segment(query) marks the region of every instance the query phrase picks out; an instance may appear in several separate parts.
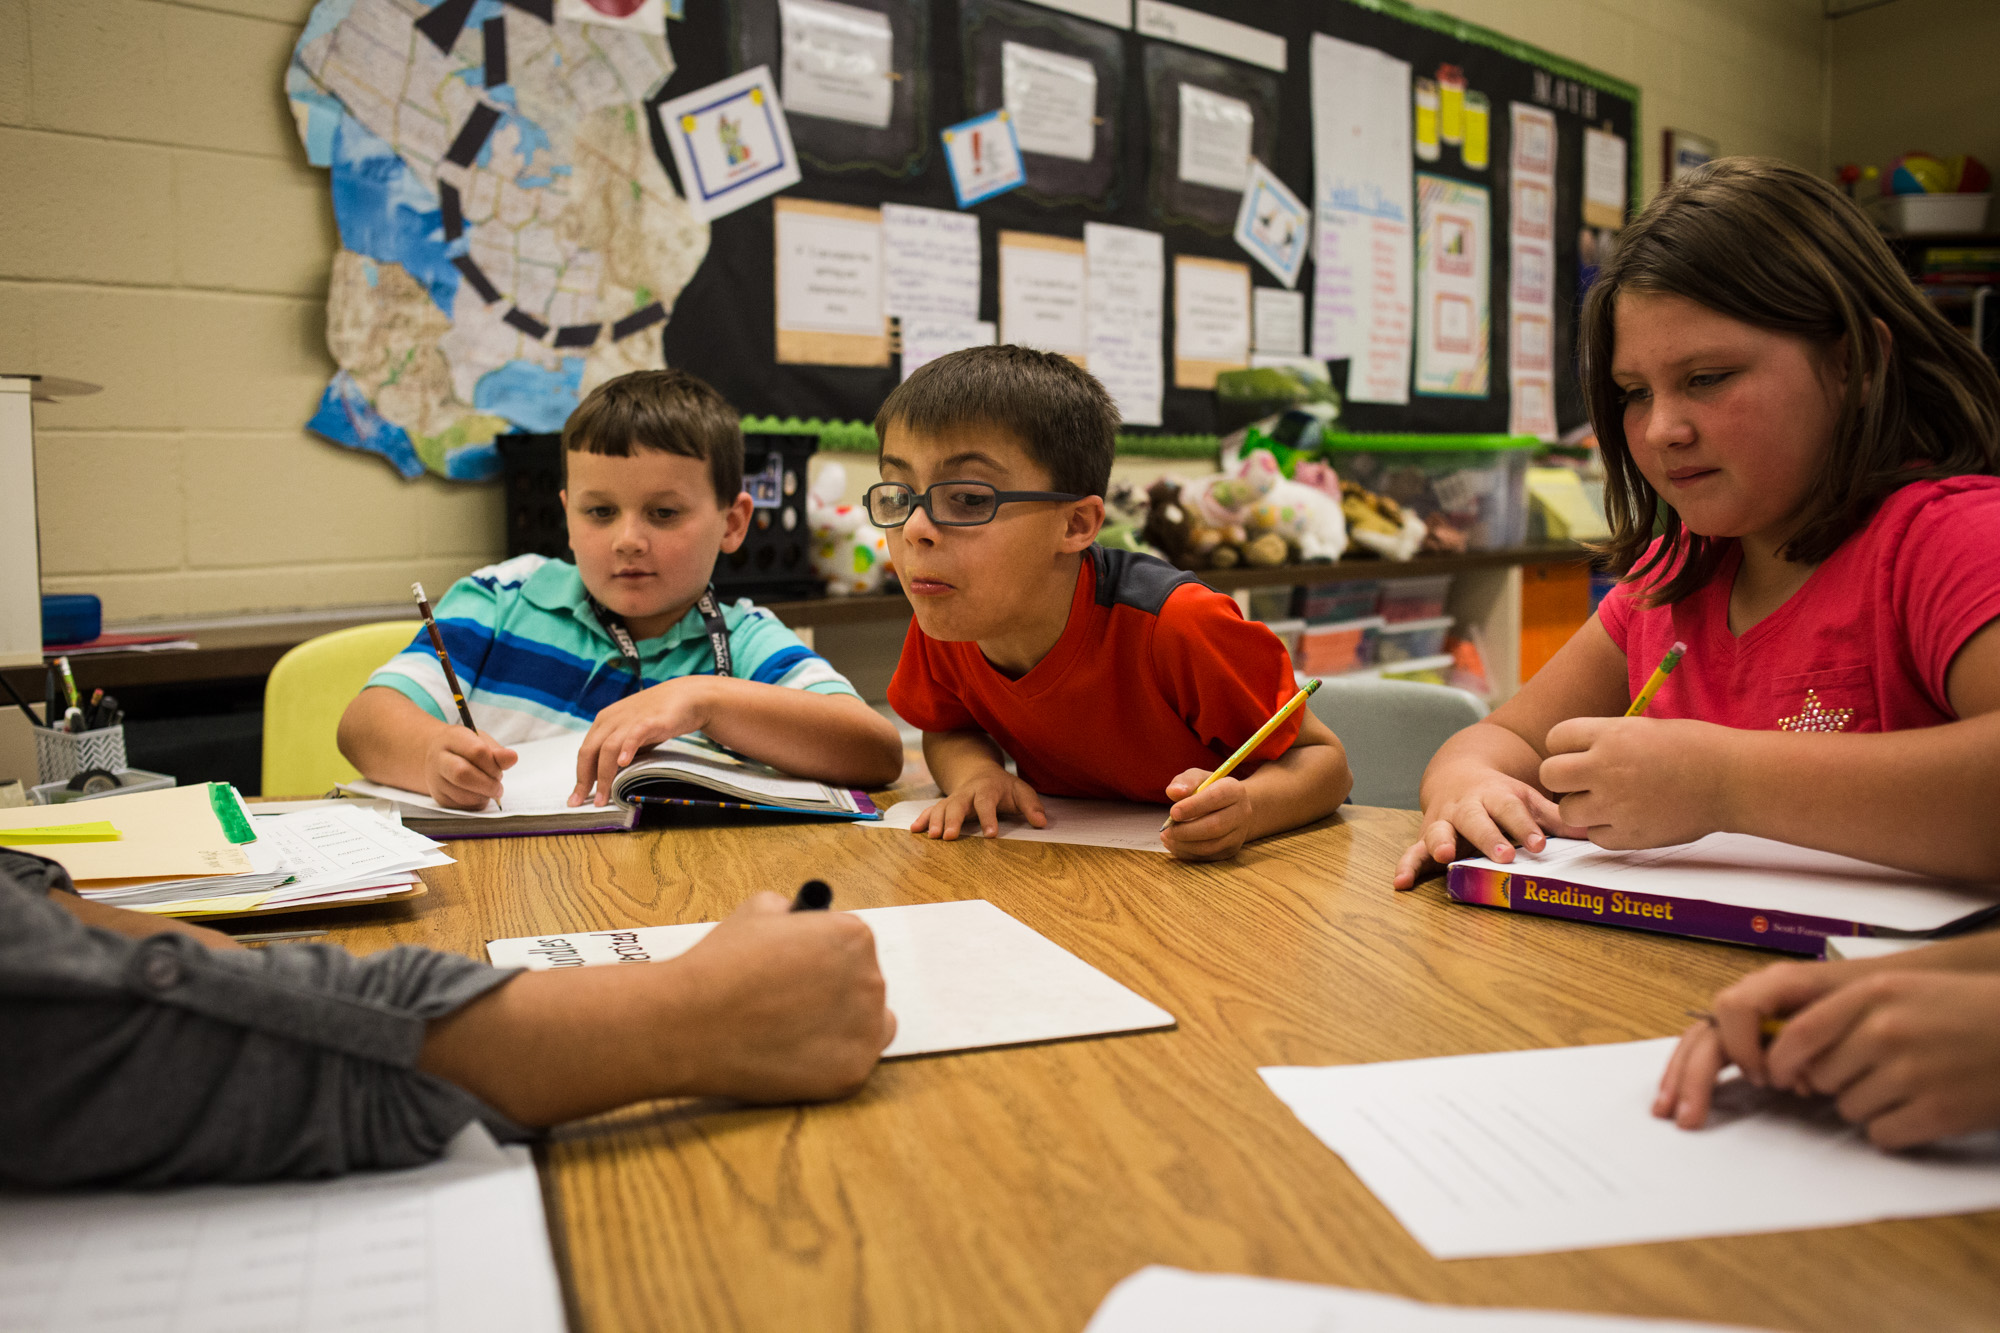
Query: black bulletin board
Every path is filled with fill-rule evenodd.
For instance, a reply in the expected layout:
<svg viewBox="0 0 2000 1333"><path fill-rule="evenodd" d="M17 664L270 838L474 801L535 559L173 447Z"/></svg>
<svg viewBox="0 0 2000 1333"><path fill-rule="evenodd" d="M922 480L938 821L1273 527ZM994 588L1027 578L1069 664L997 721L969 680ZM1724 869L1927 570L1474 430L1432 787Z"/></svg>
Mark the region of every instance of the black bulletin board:
<svg viewBox="0 0 2000 1333"><path fill-rule="evenodd" d="M1484 172L1468 172L1449 149L1440 161L1412 163L1417 172L1457 177L1490 189L1492 223L1490 393L1486 399L1412 397L1408 405L1349 404L1344 416L1349 430L1495 432L1506 430L1510 107L1516 100L1552 110L1558 124L1555 303L1558 419L1564 430L1585 418L1574 369L1585 127L1607 129L1626 140L1635 194L1639 151L1636 89L1456 19L1389 0L1183 0L1184 4L1280 35L1286 40L1288 69L1282 76L1249 64L1236 71L1247 85L1267 85L1276 100L1275 123L1255 141L1268 164L1303 200L1312 201L1311 35L1318 31L1407 60L1418 77L1455 64L1491 102L1491 163ZM998 232L1016 229L1080 238L1087 220L1161 231L1168 256L1195 255L1249 262L1259 286L1276 283L1228 237L1189 218L1151 184L1155 137L1144 71L1157 40L1027 5L980 0L842 0L889 14L901 39L921 43L927 62L907 92L928 91L928 108L899 99L893 130L923 125L921 136L882 142L875 158L806 151L801 138L802 180L788 196L870 207L889 202L953 209L954 198L937 136L939 129L993 108L980 67L980 29L1022 11L1086 33L1078 55L1094 49L1117 72L1115 85L1099 74L1100 107L1117 110L1099 142L1115 154L1114 180L1093 202L1058 189L1017 191L976 204L984 253L981 316L998 318ZM768 198L715 221L707 258L677 301L663 335L666 362L707 379L745 413L867 421L896 382L896 370L776 364L772 204ZM665 101L760 62L776 24L776 0L701 0L667 30L677 70L654 100ZM1163 433L1207 433L1217 426L1211 392L1168 388L1163 403ZM1164 346L1171 384L1172 300L1168 292ZM655 147L671 176L672 162L654 124ZM1310 260L1298 288L1311 294ZM1345 366L1334 363L1335 383L1345 383Z"/></svg>

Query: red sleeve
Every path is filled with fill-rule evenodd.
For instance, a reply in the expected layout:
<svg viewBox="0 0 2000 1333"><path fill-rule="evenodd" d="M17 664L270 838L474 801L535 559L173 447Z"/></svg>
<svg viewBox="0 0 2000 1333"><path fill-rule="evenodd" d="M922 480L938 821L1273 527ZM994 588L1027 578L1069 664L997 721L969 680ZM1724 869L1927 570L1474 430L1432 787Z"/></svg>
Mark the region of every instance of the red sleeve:
<svg viewBox="0 0 2000 1333"><path fill-rule="evenodd" d="M937 650L912 617L900 658L887 691L887 700L896 713L911 725L925 732L976 730L979 726L947 679L941 680L934 668Z"/></svg>
<svg viewBox="0 0 2000 1333"><path fill-rule="evenodd" d="M1951 712L1945 683L1954 656L1977 631L2000 617L2000 479L1967 477L1943 484L1949 488L1922 505L1912 517L1896 552L1893 585L1897 614L1907 650L1933 700Z"/></svg>
<svg viewBox="0 0 2000 1333"><path fill-rule="evenodd" d="M1161 608L1153 636L1153 660L1159 687L1202 742L1222 759L1233 753L1298 690L1284 643L1264 624L1244 621L1233 598L1193 583L1175 589ZM1245 777L1260 762L1280 757L1295 743L1303 718L1295 712L1236 771Z"/></svg>

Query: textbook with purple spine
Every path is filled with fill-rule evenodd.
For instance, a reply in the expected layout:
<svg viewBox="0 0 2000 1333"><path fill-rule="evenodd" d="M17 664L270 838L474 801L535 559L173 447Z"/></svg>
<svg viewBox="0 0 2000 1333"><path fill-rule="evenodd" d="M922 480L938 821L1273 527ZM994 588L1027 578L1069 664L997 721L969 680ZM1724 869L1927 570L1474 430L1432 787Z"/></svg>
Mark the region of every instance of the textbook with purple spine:
<svg viewBox="0 0 2000 1333"><path fill-rule="evenodd" d="M1519 851L1510 865L1479 857L1453 863L1447 873L1447 892L1455 900L1480 906L1819 956L1829 935L1933 939L1976 928L2000 915L2000 885L1973 885L1943 881L1846 857L1740 834L1714 834L1689 844L1636 851L1609 851L1584 841L1551 838L1542 853Z"/></svg>

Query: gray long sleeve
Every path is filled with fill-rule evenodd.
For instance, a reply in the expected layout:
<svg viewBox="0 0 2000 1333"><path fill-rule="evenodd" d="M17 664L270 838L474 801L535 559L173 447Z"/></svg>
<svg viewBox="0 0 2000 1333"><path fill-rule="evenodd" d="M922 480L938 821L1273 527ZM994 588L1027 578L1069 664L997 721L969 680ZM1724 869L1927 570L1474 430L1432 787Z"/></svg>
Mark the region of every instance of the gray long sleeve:
<svg viewBox="0 0 2000 1333"><path fill-rule="evenodd" d="M405 946L360 959L329 945L294 945L254 950L213 950L171 931L137 940L86 926L45 896L70 885L60 866L0 848L0 1183L47 1186L83 1184L149 1185L332 1175L355 1169L408 1166L435 1157L463 1126L477 1117L502 1139L527 1133L464 1090L415 1069L428 1020L449 1014L514 975L462 957Z"/></svg>

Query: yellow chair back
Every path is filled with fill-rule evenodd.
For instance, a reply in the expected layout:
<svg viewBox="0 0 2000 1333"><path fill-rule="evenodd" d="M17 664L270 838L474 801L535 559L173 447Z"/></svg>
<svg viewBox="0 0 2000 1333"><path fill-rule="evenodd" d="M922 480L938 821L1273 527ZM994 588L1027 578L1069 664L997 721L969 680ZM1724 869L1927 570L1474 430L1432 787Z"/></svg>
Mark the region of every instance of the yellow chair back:
<svg viewBox="0 0 2000 1333"><path fill-rule="evenodd" d="M361 691L369 675L409 644L422 625L417 620L362 624L310 639L285 653L267 678L263 715L262 794L269 797L316 797L360 774L340 753L335 740L338 723L349 702Z"/></svg>

